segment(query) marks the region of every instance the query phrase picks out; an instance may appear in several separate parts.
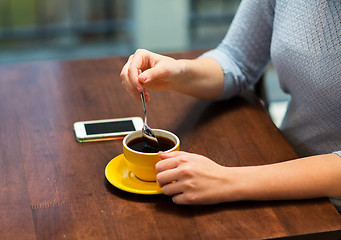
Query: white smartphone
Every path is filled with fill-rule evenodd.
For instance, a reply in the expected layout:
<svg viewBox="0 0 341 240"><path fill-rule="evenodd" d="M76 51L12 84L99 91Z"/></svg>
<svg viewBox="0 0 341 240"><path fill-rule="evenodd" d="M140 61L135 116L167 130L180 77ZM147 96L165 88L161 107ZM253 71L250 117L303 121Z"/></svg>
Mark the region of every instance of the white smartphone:
<svg viewBox="0 0 341 240"><path fill-rule="evenodd" d="M74 123L74 130L77 142L85 142L102 141L119 139L123 139L129 133L143 128L143 120L139 117L127 117L129 118L106 119L102 120L82 121Z"/></svg>

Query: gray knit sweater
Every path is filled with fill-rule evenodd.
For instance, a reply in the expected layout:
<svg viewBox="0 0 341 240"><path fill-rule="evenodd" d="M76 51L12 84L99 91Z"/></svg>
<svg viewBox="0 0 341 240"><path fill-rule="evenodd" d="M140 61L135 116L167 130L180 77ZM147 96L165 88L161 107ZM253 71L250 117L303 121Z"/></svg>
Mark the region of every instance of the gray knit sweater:
<svg viewBox="0 0 341 240"><path fill-rule="evenodd" d="M225 74L225 86L222 97L227 98L232 97L256 82L271 58L279 77L280 84L283 90L291 95L291 101L282 128L283 133L291 143L299 155L303 156L341 151L341 0L297 0L293 1L283 0L243 0L233 22L225 38L217 48L203 55L215 58L221 65Z"/></svg>
<svg viewBox="0 0 341 240"><path fill-rule="evenodd" d="M229 98L236 95L256 82L271 59L277 72L281 88L287 93L291 95L291 100L281 128L282 132L292 145L300 157L305 156L335 152L341 156L341 0L245 0L241 3L234 20L226 36L217 48L204 54L203 56L215 58L220 64L225 74L225 85L221 98Z"/></svg>

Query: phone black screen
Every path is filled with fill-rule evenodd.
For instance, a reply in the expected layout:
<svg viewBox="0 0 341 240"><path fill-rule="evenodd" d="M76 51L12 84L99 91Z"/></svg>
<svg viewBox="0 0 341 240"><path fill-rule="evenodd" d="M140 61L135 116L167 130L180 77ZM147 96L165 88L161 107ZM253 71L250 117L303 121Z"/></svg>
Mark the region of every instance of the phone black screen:
<svg viewBox="0 0 341 240"><path fill-rule="evenodd" d="M87 135L101 134L112 133L121 132L134 131L136 130L131 120L124 120L126 121L106 122L100 123L96 123L84 124L86 131Z"/></svg>

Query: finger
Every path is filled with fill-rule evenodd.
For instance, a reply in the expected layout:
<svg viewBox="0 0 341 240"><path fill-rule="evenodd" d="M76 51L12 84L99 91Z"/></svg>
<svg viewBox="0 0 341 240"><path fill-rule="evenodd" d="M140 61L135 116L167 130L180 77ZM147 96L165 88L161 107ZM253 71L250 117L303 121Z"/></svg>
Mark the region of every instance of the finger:
<svg viewBox="0 0 341 240"><path fill-rule="evenodd" d="M129 78L128 73L128 69L130 65L132 56L130 56L128 60L124 66L123 67L120 74L120 77L122 81L130 81Z"/></svg>
<svg viewBox="0 0 341 240"><path fill-rule="evenodd" d="M180 155L181 156L183 152L179 151L175 151L167 153L165 152L160 151L158 154L161 160L162 161L157 162L155 166L156 170L159 172L174 168L176 168L179 164L181 159Z"/></svg>
<svg viewBox="0 0 341 240"><path fill-rule="evenodd" d="M152 82L154 79L158 79L163 78L166 74L167 71L162 67L160 67L157 65L152 68L147 69L142 73L138 76L138 80L141 84L148 83Z"/></svg>
<svg viewBox="0 0 341 240"><path fill-rule="evenodd" d="M122 72L127 72L128 68L131 63L133 56L134 55L130 55L126 63L122 69Z"/></svg>
<svg viewBox="0 0 341 240"><path fill-rule="evenodd" d="M183 205L188 204L186 205L190 204L194 204L192 203L186 198L185 194L181 193L179 194L178 194L172 197L172 201L177 204L181 204Z"/></svg>
<svg viewBox="0 0 341 240"><path fill-rule="evenodd" d="M127 62L122 69L120 75L120 79L121 77L123 87L127 90L128 93L138 100L140 99L140 96L138 91L132 83L130 78L129 77L128 71L130 64L131 66L131 60L132 62L133 55L131 55L128 60Z"/></svg>
<svg viewBox="0 0 341 240"><path fill-rule="evenodd" d="M137 89L138 92L142 92L144 89L143 85L138 81L138 77L142 68L143 68L142 63L142 57L140 54L134 53L136 54L132 55L130 63L127 70L128 76L129 79L132 84L133 88Z"/></svg>
<svg viewBox="0 0 341 240"><path fill-rule="evenodd" d="M138 81L142 84L147 83L145 82L149 81L149 79L146 74L147 73L145 73L141 71L141 72L138 76ZM149 69L145 70L145 72L149 71L147 70Z"/></svg>
<svg viewBox="0 0 341 240"><path fill-rule="evenodd" d="M177 160L173 158L168 158L170 159L162 160L156 163L155 168L158 173L167 170L176 168L178 166L178 162Z"/></svg>
<svg viewBox="0 0 341 240"><path fill-rule="evenodd" d="M157 180L158 184L162 187L167 184L177 181L177 178L178 172L176 168L175 169L171 169L166 171L161 172L157 174Z"/></svg>
<svg viewBox="0 0 341 240"><path fill-rule="evenodd" d="M160 151L158 154L161 159L173 158L174 157L180 156L185 153L183 151L179 151L167 152Z"/></svg>
<svg viewBox="0 0 341 240"><path fill-rule="evenodd" d="M171 196L175 195L180 194L182 193L181 184L178 183L180 182L172 182L168 184L167 184L162 187L162 190L165 195Z"/></svg>
<svg viewBox="0 0 341 240"><path fill-rule="evenodd" d="M124 81L126 80L122 81L122 85L128 93L136 99L139 100L141 100L139 92L134 87L131 83L130 81Z"/></svg>
<svg viewBox="0 0 341 240"><path fill-rule="evenodd" d="M147 104L150 100L150 94L147 92L145 92L145 100Z"/></svg>
<svg viewBox="0 0 341 240"><path fill-rule="evenodd" d="M143 85L138 81L138 73L137 69L136 69L130 65L128 69L128 77L131 83L133 89L135 89L139 92L142 92L144 89Z"/></svg>

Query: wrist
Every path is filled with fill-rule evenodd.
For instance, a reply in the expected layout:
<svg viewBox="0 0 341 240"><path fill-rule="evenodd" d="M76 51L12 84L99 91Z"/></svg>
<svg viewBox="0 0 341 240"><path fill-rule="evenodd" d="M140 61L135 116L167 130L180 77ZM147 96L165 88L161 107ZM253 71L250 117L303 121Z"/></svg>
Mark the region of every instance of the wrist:
<svg viewBox="0 0 341 240"><path fill-rule="evenodd" d="M224 75L220 66L214 59L206 58L201 58L199 59L190 59L192 60L183 59L177 60L177 65L178 73L175 81L172 87L173 90L189 95L199 98L206 99L215 99L221 95L223 89L224 83Z"/></svg>
<svg viewBox="0 0 341 240"><path fill-rule="evenodd" d="M224 176L224 183L221 185L222 187L221 191L222 195L221 197L223 202L229 202L249 200L256 200L259 196L261 190L259 184L258 177L253 174L257 174L257 171L254 171L253 167L227 167Z"/></svg>
<svg viewBox="0 0 341 240"><path fill-rule="evenodd" d="M229 170L230 171L229 173L231 180L231 187L230 192L231 190L231 196L228 197L230 197L232 201L238 201L247 200L246 193L247 195L247 185L248 187L247 181L247 177L246 175L243 167L230 167Z"/></svg>
<svg viewBox="0 0 341 240"><path fill-rule="evenodd" d="M217 171L215 175L215 176L218 180L216 186L218 189L216 193L216 201L219 202L233 202L238 201L245 200L246 190L245 186L248 184L244 184L245 179L244 174L244 173L240 167L228 167L222 166L221 171Z"/></svg>
<svg viewBox="0 0 341 240"><path fill-rule="evenodd" d="M186 78L187 80L189 77L189 69L188 65L190 60L183 59L174 60L176 61L176 68L177 70L174 76L172 85L171 86L172 90L178 91L181 92L184 90Z"/></svg>

